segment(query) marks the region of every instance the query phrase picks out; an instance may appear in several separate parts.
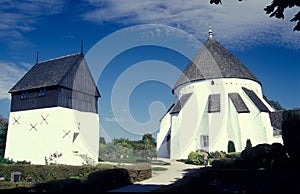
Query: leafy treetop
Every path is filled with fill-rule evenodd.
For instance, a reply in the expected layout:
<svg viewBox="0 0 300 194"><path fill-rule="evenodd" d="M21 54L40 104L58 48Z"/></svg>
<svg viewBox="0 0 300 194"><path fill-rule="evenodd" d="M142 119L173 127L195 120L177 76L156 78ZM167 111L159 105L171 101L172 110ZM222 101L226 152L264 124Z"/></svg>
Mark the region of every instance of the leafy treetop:
<svg viewBox="0 0 300 194"><path fill-rule="evenodd" d="M284 19L284 11L289 8L298 7L300 6L300 0L273 0L271 4L266 6L264 9L264 10L270 17L274 17L274 16L279 19ZM297 22L297 23L293 30L296 31L300 31L300 11L298 11L290 21L293 22ZM210 0L210 4L214 4L219 5L217 4L222 4L221 0ZM237 0L240 1L244 1L242 0Z"/></svg>

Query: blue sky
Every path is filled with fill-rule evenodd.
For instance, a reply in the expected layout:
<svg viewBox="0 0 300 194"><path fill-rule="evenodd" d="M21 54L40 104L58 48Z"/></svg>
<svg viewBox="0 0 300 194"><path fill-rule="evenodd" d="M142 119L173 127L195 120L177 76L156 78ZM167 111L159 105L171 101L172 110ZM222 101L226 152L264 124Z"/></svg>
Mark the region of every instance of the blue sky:
<svg viewBox="0 0 300 194"><path fill-rule="evenodd" d="M172 1L152 0L139 1L135 0L87 0L65 1L57 0L47 1L39 0L35 1L31 0L23 1L0 1L0 114L8 119L10 102L9 89L32 67L36 60L36 52L39 51L39 61L46 60L79 52L81 39L84 39L84 49L93 73L97 71L95 78L102 97L99 100L99 111L101 126L101 134L109 139L123 137L133 139L139 139L143 133L151 132L155 135L159 126L159 119L174 100L171 90L183 69L208 37L208 27L212 26L215 38L241 61L246 66L251 70L262 83L263 92L268 98L279 102L284 107L290 109L300 106L299 98L300 94L300 33L292 30L295 24L289 21L298 10L294 8L286 11L284 20L270 18L262 9L271 2L269 0L241 2L237 1L224 2L218 6L209 4L209 0Z"/></svg>

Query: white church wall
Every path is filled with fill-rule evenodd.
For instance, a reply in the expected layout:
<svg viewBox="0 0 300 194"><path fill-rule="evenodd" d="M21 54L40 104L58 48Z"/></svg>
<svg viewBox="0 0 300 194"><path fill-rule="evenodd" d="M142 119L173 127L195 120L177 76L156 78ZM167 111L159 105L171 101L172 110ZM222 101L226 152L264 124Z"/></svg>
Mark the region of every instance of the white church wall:
<svg viewBox="0 0 300 194"><path fill-rule="evenodd" d="M229 140L233 141L235 146L236 151L239 151L243 149L244 148L243 145L241 134L240 123L239 114L235 108L233 102L228 98L227 103L228 101L228 122L227 129L228 137L227 144ZM239 113L242 115L248 115L248 113ZM223 151L226 151L227 153L227 149Z"/></svg>
<svg viewBox="0 0 300 194"><path fill-rule="evenodd" d="M167 146L168 146L166 141L164 141L166 138L168 132L171 127L171 115L168 113L167 112L161 120L160 123L160 129L158 133L157 134L157 147L158 155L159 157L168 158L170 155L168 151Z"/></svg>
<svg viewBox="0 0 300 194"><path fill-rule="evenodd" d="M246 104L250 111L251 112L246 115L240 114L239 116L241 128L242 137L241 140L245 148L247 139L250 139L253 146L263 143L269 143L268 133L272 132L272 128L268 127L271 125L266 122L271 122L265 116L269 113L261 112L260 111L250 99L247 95L242 93L243 95L241 96Z"/></svg>
<svg viewBox="0 0 300 194"><path fill-rule="evenodd" d="M269 143L275 141L268 113L261 112L243 90L242 87L248 88L256 93L257 95L272 112L273 108L263 99L262 89L260 84L252 80L233 78L226 78L224 79L201 80L184 84L180 86L174 91L176 98L180 99L182 95L193 92L193 94L178 114L172 114L170 119L171 123L166 124L168 127L164 127L164 120L162 120L160 133L166 133L167 128L171 127L171 152L170 157L173 159L182 158L186 158L190 152L199 149L203 149L200 144L200 135L209 135L209 146L208 151L227 151L228 140L232 140L235 144L236 151L240 152L245 148L247 139L251 140L253 146L262 143ZM228 96L229 93L238 93L241 97L250 111L250 113L238 113L233 103ZM213 94L220 94L220 112L208 113L207 104L208 96ZM276 136L276 140L281 139ZM161 139L157 141L163 141Z"/></svg>
<svg viewBox="0 0 300 194"><path fill-rule="evenodd" d="M172 123L171 140L171 159L177 158L181 158L183 159L187 158L189 153L192 151L196 151L196 143L200 140L196 137L196 133L199 126L200 122L198 118L200 117L198 108L195 109L195 104L204 103L198 101L197 97L194 93L186 103L177 116L172 116L172 121L177 121Z"/></svg>
<svg viewBox="0 0 300 194"><path fill-rule="evenodd" d="M92 113L82 112L70 109L59 107L49 108L12 112L10 114L5 155L6 158L22 161L23 160L29 161L33 164L45 164L45 157L48 157L54 153L62 154L62 156L53 161L61 164L80 165L85 161L79 156L75 156L73 151L78 151L78 154L88 155L91 158L96 161L98 160L99 124L98 114ZM74 133L79 133L79 134L73 143ZM19 122L14 122L16 118Z"/></svg>
<svg viewBox="0 0 300 194"><path fill-rule="evenodd" d="M170 159L177 159L176 156L178 156L177 152L180 148L179 147L179 122L178 113L174 114L171 114L171 132L170 139L171 137L170 152Z"/></svg>

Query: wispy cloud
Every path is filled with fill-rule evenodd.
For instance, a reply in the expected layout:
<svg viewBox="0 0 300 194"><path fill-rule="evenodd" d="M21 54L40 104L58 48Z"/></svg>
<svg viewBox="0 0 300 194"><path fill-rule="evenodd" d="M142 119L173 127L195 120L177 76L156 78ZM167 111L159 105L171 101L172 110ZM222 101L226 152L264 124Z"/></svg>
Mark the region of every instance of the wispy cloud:
<svg viewBox="0 0 300 194"><path fill-rule="evenodd" d="M11 0L2 0L0 3L0 39L4 40L9 39L24 39L23 33L26 32L31 31L35 29L34 24L43 16L54 14L59 12L63 9L64 1L60 0L51 0L53 1L45 0L29 0L25 1Z"/></svg>
<svg viewBox="0 0 300 194"><path fill-rule="evenodd" d="M106 117L103 119L107 122L111 122L118 123L123 122L123 119L118 119L114 117Z"/></svg>
<svg viewBox="0 0 300 194"><path fill-rule="evenodd" d="M201 40L205 40L207 36L207 30L208 26L212 26L217 38L228 46L234 47L239 44L239 48L263 43L267 44L291 47L300 47L299 32L293 32L293 25L289 20L296 11L292 10L286 11L286 20L279 20L274 18L270 18L262 9L271 2L269 0L253 1L246 1L240 2L236 0L223 2L223 5L211 5L208 0L203 1L195 0L184 1L180 0L165 1L161 0L145 0L141 1L135 0L101 0L103 1L88 0L89 4L95 8L93 10L82 15L85 20L99 23L106 22L115 22L125 24L137 24L152 23L168 25L182 29L196 36Z"/></svg>
<svg viewBox="0 0 300 194"><path fill-rule="evenodd" d="M10 96L8 92L27 71L26 69L16 65L16 64L13 63L3 62L0 61L0 70L1 68L0 75L0 100L3 99L10 99Z"/></svg>

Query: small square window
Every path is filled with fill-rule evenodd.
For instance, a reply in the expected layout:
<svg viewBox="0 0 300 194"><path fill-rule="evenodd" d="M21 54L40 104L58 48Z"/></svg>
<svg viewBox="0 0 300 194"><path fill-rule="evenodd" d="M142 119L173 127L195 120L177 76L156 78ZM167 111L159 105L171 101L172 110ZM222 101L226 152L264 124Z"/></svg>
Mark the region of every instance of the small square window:
<svg viewBox="0 0 300 194"><path fill-rule="evenodd" d="M21 96L21 100L22 99L28 98L28 92L22 92Z"/></svg>
<svg viewBox="0 0 300 194"><path fill-rule="evenodd" d="M45 96L46 94L46 89L40 89L39 94L39 96Z"/></svg>
<svg viewBox="0 0 300 194"><path fill-rule="evenodd" d="M200 138L200 142L202 149L204 147L208 147L209 145L209 136L207 135L201 135Z"/></svg>

